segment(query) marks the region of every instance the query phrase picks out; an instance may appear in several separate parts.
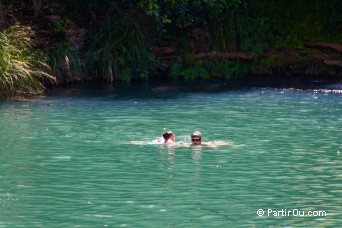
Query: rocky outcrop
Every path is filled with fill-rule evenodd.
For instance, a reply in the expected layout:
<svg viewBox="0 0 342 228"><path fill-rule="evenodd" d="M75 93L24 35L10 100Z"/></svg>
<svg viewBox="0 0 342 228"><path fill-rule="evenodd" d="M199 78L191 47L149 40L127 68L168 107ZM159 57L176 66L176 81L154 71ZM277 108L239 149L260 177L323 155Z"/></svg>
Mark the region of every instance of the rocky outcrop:
<svg viewBox="0 0 342 228"><path fill-rule="evenodd" d="M213 60L222 60L226 59L235 60L251 60L254 58L253 54L247 52L243 52L231 51L232 52L227 52L219 53L215 52L209 53L200 53L195 55L194 58L196 60L210 59Z"/></svg>
<svg viewBox="0 0 342 228"><path fill-rule="evenodd" d="M173 62L177 59L178 54L178 50L174 47L156 47L156 46L151 48L152 54L153 52L156 57L156 58L163 62L167 68L168 67L171 66Z"/></svg>
<svg viewBox="0 0 342 228"><path fill-rule="evenodd" d="M65 35L67 39L70 43L71 42L76 49L77 50L79 50L83 48L85 39L85 36L87 32L87 30L83 28L79 28L71 19L67 18L66 17L67 28L65 31Z"/></svg>
<svg viewBox="0 0 342 228"><path fill-rule="evenodd" d="M326 48L342 53L342 44L336 43L319 42L307 42L309 43L305 43L306 48L307 47L318 48L322 48L326 49Z"/></svg>
<svg viewBox="0 0 342 228"><path fill-rule="evenodd" d="M342 44L337 43L319 42L309 42L304 44L307 47L320 49L320 53L318 54L314 54L313 57L318 60L323 62L326 65L331 67L335 67L342 68L342 61L340 57L341 57L342 49ZM325 53L321 53L321 52L325 52L326 49L339 53L337 54L333 54L333 55Z"/></svg>
<svg viewBox="0 0 342 228"><path fill-rule="evenodd" d="M81 50L84 46L85 37L87 32L87 30L83 28L79 28L71 19L67 18L62 18L61 16L57 15L50 15L46 17L52 22L56 23L59 21L63 21L66 23L66 27L64 32L65 36L65 37L74 47L77 51Z"/></svg>

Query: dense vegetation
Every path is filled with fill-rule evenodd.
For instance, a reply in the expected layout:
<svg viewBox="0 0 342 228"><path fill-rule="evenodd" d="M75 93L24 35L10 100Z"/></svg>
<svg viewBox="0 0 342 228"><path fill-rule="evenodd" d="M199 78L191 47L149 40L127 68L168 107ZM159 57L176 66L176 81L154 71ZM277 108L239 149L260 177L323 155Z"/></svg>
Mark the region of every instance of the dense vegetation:
<svg viewBox="0 0 342 228"><path fill-rule="evenodd" d="M87 80L118 81L145 80L166 77L190 79L204 79L241 77L247 74L324 75L341 76L342 2L338 0L309 0L293 1L263 0L200 0L196 1L180 0L138 0L132 1L118 0L0 0L0 97L12 96L18 93L37 92L41 91L47 83L67 83Z"/></svg>
<svg viewBox="0 0 342 228"><path fill-rule="evenodd" d="M49 74L49 67L47 64L47 58L41 50L35 46L35 40L30 39L35 34L29 26L21 26L16 24L9 27L4 32L0 32L0 96L5 97L9 97L13 96L17 93L34 93L41 92L44 87L43 82L50 83L55 81L55 78Z"/></svg>

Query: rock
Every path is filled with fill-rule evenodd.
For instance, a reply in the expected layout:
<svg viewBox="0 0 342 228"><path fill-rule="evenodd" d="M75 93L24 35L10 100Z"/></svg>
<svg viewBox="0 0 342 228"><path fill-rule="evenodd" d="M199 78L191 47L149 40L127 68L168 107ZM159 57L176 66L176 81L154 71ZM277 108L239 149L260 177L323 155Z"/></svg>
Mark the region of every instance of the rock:
<svg viewBox="0 0 342 228"><path fill-rule="evenodd" d="M157 57L164 57L172 55L176 55L177 53L177 49L174 47L152 47L151 50Z"/></svg>
<svg viewBox="0 0 342 228"><path fill-rule="evenodd" d="M192 30L190 36L190 49L196 53L200 53L202 52L206 53L211 51L211 41L209 31L205 28L196 28Z"/></svg>
<svg viewBox="0 0 342 228"><path fill-rule="evenodd" d="M210 53L200 53L195 55L194 58L195 60L210 59L223 59L242 60L251 60L253 59L253 55L251 53L243 52L232 51L230 52L218 53L214 52Z"/></svg>
<svg viewBox="0 0 342 228"><path fill-rule="evenodd" d="M324 60L324 64L328 65L329 66L333 66L342 67L342 61L340 60Z"/></svg>
<svg viewBox="0 0 342 228"><path fill-rule="evenodd" d="M83 49L85 37L87 30L83 28L78 28L72 20L68 18L66 18L67 28L65 32L65 35L67 39L71 42L76 49L77 50Z"/></svg>
<svg viewBox="0 0 342 228"><path fill-rule="evenodd" d="M305 46L309 47L318 48L328 48L339 52L342 53L342 45L338 43L334 43L320 42L307 42L309 43L305 43Z"/></svg>

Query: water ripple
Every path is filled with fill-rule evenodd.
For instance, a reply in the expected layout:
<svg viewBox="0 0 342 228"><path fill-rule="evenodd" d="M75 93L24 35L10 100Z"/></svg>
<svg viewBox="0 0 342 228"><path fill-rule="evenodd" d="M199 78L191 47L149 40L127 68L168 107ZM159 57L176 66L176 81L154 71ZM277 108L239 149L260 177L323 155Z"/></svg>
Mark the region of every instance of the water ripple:
<svg viewBox="0 0 342 228"><path fill-rule="evenodd" d="M106 90L103 96L89 97L81 92L79 96L69 97L52 96L33 102L6 102L0 104L0 184L0 227L28 226L33 227L96 227L100 226L117 227L289 227L338 227L342 222L342 210L339 200L342 196L341 155L342 121L341 117L342 101L338 87L330 91L289 89L255 88L246 90L224 91L215 93L199 92L182 92L170 97L164 95L164 90L154 90L152 95L141 95L146 92L137 91L140 97L115 94L115 89ZM189 143L192 130L202 131L204 141L222 140L231 142L234 146L217 148L195 147L172 147L153 145L131 145L130 141L148 142L160 136L165 129L172 130L178 142ZM259 208L279 210L325 210L329 214L324 217L259 217L256 213Z"/></svg>

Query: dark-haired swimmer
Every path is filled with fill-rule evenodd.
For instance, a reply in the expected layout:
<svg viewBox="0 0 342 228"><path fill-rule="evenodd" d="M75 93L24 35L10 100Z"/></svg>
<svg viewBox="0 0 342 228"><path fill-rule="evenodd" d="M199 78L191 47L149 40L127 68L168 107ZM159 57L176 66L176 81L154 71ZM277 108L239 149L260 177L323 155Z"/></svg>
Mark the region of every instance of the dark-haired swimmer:
<svg viewBox="0 0 342 228"><path fill-rule="evenodd" d="M161 138L157 139L156 142L170 145L175 143L175 134L174 136L173 132L169 131L166 131Z"/></svg>
<svg viewBox="0 0 342 228"><path fill-rule="evenodd" d="M139 141L132 141L128 142L128 144L141 145L152 145L159 144L174 145L175 141L175 135L170 131L166 131L160 138L153 140L149 142Z"/></svg>

